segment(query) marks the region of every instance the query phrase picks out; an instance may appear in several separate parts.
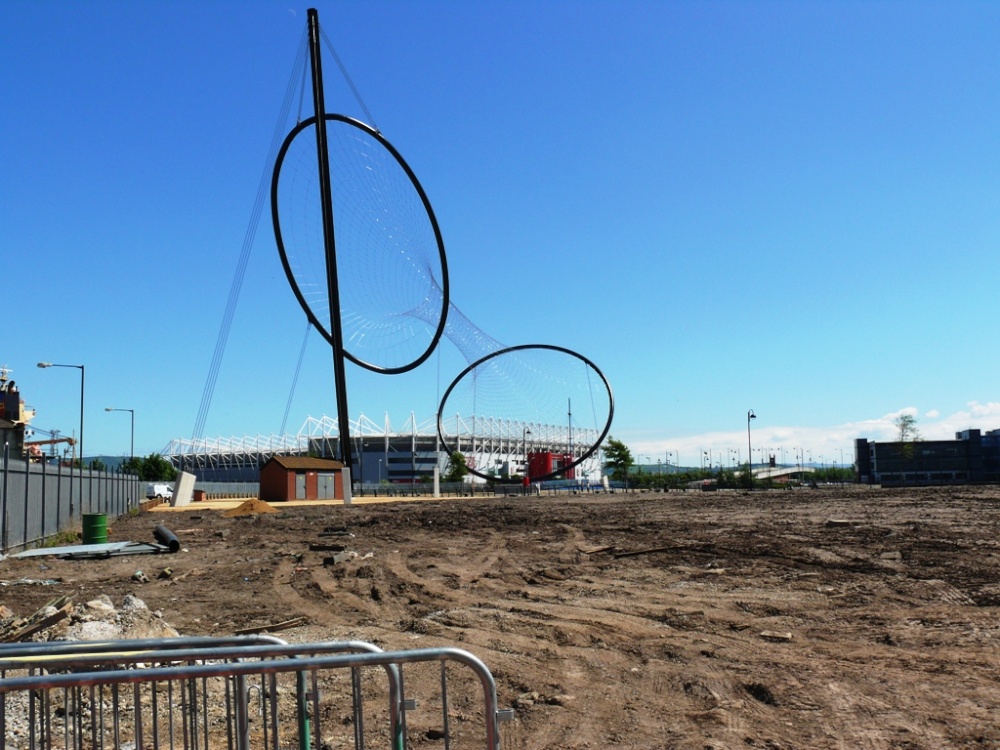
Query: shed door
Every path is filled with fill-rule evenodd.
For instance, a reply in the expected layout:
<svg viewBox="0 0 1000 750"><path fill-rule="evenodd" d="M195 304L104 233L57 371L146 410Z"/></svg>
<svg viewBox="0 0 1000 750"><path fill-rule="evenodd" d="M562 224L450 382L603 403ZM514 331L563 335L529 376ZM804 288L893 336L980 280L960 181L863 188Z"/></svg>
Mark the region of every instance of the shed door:
<svg viewBox="0 0 1000 750"><path fill-rule="evenodd" d="M320 499L328 499L335 498L335 473L320 473L318 476L318 493L317 497Z"/></svg>
<svg viewBox="0 0 1000 750"><path fill-rule="evenodd" d="M297 473L295 477L295 499L300 500L306 499L306 473Z"/></svg>

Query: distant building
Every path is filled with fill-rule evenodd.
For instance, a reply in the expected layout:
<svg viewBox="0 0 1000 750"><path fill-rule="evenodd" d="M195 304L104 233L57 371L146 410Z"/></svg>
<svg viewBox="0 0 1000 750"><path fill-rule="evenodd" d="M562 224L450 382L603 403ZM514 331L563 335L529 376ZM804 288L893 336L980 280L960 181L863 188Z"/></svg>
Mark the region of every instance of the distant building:
<svg viewBox="0 0 1000 750"><path fill-rule="evenodd" d="M927 485L1000 482L1000 428L983 434L976 428L956 433L955 440L922 440L910 442L875 442L862 438L856 440L855 461L859 482L888 486Z"/></svg>
<svg viewBox="0 0 1000 750"><path fill-rule="evenodd" d="M527 469L534 480L559 470L568 478L584 479L600 477L600 456L597 450L573 469L563 472L563 468L576 460L598 440L597 430L581 428L568 433L566 425L548 425L501 419L477 418L477 432L463 432L457 442L457 451L463 454L469 467L485 475L498 478L524 474ZM311 456L330 458L339 455L337 421L326 417L316 419L309 417L297 435L185 440L176 438L161 452L178 470L193 473L200 482L257 481L265 464L274 456ZM362 416L351 424L353 464L350 481L363 484L408 484L433 482L435 467L443 474L452 458L438 435L436 418L419 424L411 417L403 431L393 431L388 420L381 426ZM447 434L459 434L453 425Z"/></svg>

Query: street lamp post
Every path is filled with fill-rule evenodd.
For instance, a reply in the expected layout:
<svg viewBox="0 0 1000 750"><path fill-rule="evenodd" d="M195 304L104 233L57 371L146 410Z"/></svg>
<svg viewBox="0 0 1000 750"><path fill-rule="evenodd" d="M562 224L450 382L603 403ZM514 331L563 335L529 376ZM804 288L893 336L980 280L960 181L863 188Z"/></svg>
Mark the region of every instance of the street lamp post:
<svg viewBox="0 0 1000 750"><path fill-rule="evenodd" d="M79 481L79 485L80 495L79 499L82 505L83 485L84 441L84 407L85 385L85 369L84 365L57 364L49 362L40 362L36 365L42 369L53 367L75 368L80 370L81 377L80 396L79 437L80 470ZM69 514L71 519L73 516L73 505L71 497L70 501Z"/></svg>
<svg viewBox="0 0 1000 750"><path fill-rule="evenodd" d="M523 429L522 440L525 458L525 472L523 485L526 493L528 488L530 487L530 464L527 447L527 436L532 434L530 429L526 426Z"/></svg>
<svg viewBox="0 0 1000 750"><path fill-rule="evenodd" d="M751 429L751 420L757 418L754 412L751 408L747 414L748 446L748 473L749 487L752 492L753 486L752 463L752 456Z"/></svg>
<svg viewBox="0 0 1000 750"><path fill-rule="evenodd" d="M131 430L130 453L130 458L134 460L134 410L121 408L106 407L105 412L126 412L130 413L131 421Z"/></svg>

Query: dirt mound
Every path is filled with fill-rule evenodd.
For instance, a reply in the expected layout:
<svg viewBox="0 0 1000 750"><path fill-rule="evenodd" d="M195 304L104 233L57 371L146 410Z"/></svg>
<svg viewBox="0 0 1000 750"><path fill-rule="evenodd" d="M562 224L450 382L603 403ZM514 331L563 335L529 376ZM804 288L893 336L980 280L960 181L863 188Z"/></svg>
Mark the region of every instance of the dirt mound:
<svg viewBox="0 0 1000 750"><path fill-rule="evenodd" d="M233 517L250 516L254 515L279 513L280 511L266 502L256 499L248 499L240 505L230 510L223 512L222 516L230 518Z"/></svg>

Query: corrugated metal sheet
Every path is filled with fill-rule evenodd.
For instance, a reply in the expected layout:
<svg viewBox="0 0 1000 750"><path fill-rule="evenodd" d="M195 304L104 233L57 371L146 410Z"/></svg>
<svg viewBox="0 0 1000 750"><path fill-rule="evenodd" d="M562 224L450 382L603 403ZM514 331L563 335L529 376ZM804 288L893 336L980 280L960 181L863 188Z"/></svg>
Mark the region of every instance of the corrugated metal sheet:
<svg viewBox="0 0 1000 750"><path fill-rule="evenodd" d="M171 548L159 544L126 541L100 544L74 545L27 550L12 557L19 558L46 556L54 556L77 559L130 555L170 553Z"/></svg>

